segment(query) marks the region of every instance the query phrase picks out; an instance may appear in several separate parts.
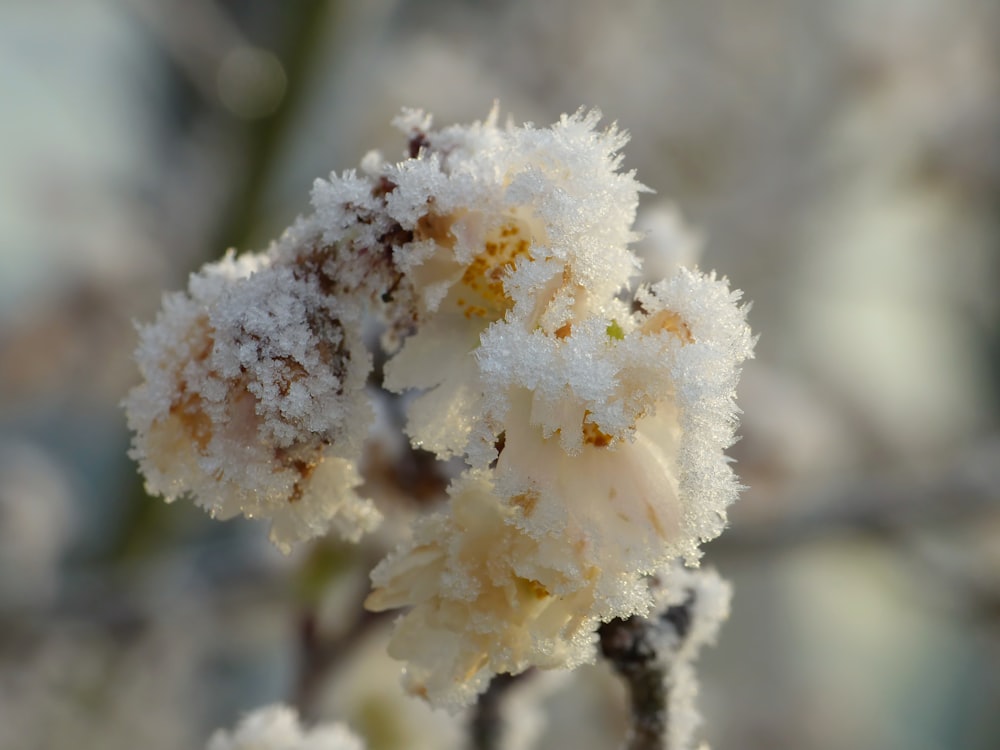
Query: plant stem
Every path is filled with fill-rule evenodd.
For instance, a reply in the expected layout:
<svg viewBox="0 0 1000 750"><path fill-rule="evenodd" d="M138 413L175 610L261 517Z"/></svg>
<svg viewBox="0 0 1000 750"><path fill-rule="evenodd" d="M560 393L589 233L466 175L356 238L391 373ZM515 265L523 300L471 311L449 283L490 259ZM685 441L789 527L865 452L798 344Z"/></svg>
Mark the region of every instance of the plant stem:
<svg viewBox="0 0 1000 750"><path fill-rule="evenodd" d="M694 595L691 591L684 603L670 607L655 619L633 616L625 620L615 619L603 624L598 630L603 654L626 683L629 698L631 723L624 750L665 750L668 746L670 685L673 657L681 648L689 632L693 614Z"/></svg>
<svg viewBox="0 0 1000 750"><path fill-rule="evenodd" d="M502 746L505 729L505 723L503 715L503 702L511 687L521 681L528 672L515 675L501 674L494 677L486 691L479 698L470 718L469 727L469 750L499 750Z"/></svg>

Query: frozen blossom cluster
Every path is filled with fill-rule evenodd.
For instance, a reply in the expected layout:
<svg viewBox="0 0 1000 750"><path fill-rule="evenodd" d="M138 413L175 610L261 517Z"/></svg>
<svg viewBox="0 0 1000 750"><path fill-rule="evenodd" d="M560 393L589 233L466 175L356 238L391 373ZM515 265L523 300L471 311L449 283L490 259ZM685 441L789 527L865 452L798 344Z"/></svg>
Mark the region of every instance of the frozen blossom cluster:
<svg viewBox="0 0 1000 750"><path fill-rule="evenodd" d="M225 258L192 275L187 292L168 295L157 321L143 328L137 356L144 380L126 399L134 451L150 490L171 500L186 495L220 519L242 514L267 520L272 541L281 549L331 531L355 541L379 522L378 498L362 497L360 465L373 416L368 387L373 364L361 328L374 317L383 325L384 391L406 395L406 433L413 445L466 466L451 482L446 506L417 520L410 537L374 569L367 607L375 611L406 607L390 641L390 654L406 662L406 684L435 704L455 709L471 702L495 674L570 667L593 660L599 623L649 612L655 603L648 577L678 557L695 565L701 543L720 534L739 486L724 451L733 443L738 411L733 400L740 368L754 346L738 293L713 274L678 266L664 279L640 283L633 225L642 185L621 167L624 132L599 126L600 113L581 111L546 128L498 124L495 112L483 122L434 130L426 114L407 110L395 122L407 139L406 158L396 162L371 152L356 170L314 183L311 214L301 217L264 254Z"/></svg>

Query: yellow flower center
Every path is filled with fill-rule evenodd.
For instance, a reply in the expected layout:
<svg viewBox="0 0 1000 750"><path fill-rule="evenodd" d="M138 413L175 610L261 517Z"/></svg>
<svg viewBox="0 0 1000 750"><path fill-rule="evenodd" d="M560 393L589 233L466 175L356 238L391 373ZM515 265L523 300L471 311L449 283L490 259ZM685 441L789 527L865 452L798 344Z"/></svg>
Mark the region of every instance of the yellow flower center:
<svg viewBox="0 0 1000 750"><path fill-rule="evenodd" d="M583 439L584 444L601 448L606 447L612 442L612 436L602 431L597 425L592 422L586 421L591 412L588 409L585 413L584 420L582 425Z"/></svg>
<svg viewBox="0 0 1000 750"><path fill-rule="evenodd" d="M504 279L514 267L518 256L530 259L531 235L529 228L525 223L516 219L509 219L486 238L483 249L467 267L460 281L462 292L455 302L463 310L465 317L498 318L511 307L512 302L504 287Z"/></svg>
<svg viewBox="0 0 1000 750"><path fill-rule="evenodd" d="M680 339L685 344L694 343L694 338L689 326L677 312L664 309L650 315L642 324L640 329L643 333L652 334L665 331Z"/></svg>

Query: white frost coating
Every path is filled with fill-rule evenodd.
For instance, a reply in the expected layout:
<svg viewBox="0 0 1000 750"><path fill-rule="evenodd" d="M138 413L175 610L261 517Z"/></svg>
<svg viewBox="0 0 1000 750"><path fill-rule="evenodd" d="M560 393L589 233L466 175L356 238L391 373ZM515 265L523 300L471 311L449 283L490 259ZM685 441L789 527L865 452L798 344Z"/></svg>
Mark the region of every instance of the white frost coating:
<svg viewBox="0 0 1000 750"><path fill-rule="evenodd" d="M752 353L752 340L738 296L713 276L679 268L671 278L651 288L640 288L637 298L641 311L620 319L591 314L574 321L563 337L528 329L512 316L486 330L477 353L485 387L487 420L504 433L504 448L496 465L498 493L510 497L527 492L537 498L534 516L524 518L525 528L555 535L582 526L599 557L613 560L625 554L634 573L651 573L677 555L697 561L700 543L718 536L725 524L726 510L741 489L723 452L733 443L737 412L734 399L740 364Z"/></svg>
<svg viewBox="0 0 1000 750"><path fill-rule="evenodd" d="M662 575L656 611L663 612L670 607L684 604L691 616L687 631L681 639L673 627L665 626L660 629L656 646L658 657L666 675L668 697L668 733L665 750L694 750L705 746L695 745L695 733L703 721L695 705L699 689L694 663L703 646L715 643L721 624L729 617L732 586L712 569L691 570L676 563Z"/></svg>
<svg viewBox="0 0 1000 750"><path fill-rule="evenodd" d="M745 320L748 307L738 305L743 293L731 291L726 280L681 268L674 276L651 287L640 289L635 297L648 313L647 325L666 320L670 326L687 325L692 342L686 345L672 344L669 366L679 418L681 438L678 448L679 492L682 499L682 520L684 532L675 552L693 563L700 557L699 543L716 538L725 528L727 507L735 500L741 488L724 451L734 443L739 411L734 400L742 363L753 355L755 341Z"/></svg>
<svg viewBox="0 0 1000 750"><path fill-rule="evenodd" d="M338 722L320 724L310 730L305 730L301 727L297 713L294 709L279 703L257 709L241 719L234 730L217 730L208 741L205 750L364 750L364 743L343 724Z"/></svg>
<svg viewBox="0 0 1000 750"><path fill-rule="evenodd" d="M397 626L390 653L407 661L408 684L435 704L456 708L471 701L495 673L522 671L529 666L570 666L595 656L591 633L596 622L648 612L654 602L645 578L679 556L696 563L702 542L718 536L740 487L724 452L734 441L736 381L753 344L739 295L723 280L675 265L668 280L639 288L633 301L622 297L639 264L628 246L639 183L616 172L623 138L616 132L597 134L593 114L564 119L550 130L496 128L494 118L471 127L429 132L429 121L414 113L403 125L419 135L421 158L398 165L390 178L399 185L386 204L403 226L415 226L415 249L397 249L397 261L414 281L422 325L386 368L386 387L431 389L412 402L407 429L415 444L447 457L464 454L474 471L452 487L448 511L419 526L412 541L375 570L369 608L413 607ZM526 580L542 597L532 610L573 624L573 628L544 632L540 620L511 609L512 578ZM489 521L489 533L469 521L472 508ZM575 618L564 606L574 596ZM541 556L544 566L525 572Z"/></svg>

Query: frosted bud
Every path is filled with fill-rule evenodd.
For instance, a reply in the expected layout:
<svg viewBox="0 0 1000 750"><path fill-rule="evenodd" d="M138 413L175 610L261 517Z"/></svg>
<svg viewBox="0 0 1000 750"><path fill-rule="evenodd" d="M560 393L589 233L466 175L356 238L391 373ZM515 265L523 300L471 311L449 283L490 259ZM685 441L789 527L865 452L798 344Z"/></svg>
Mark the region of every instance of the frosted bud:
<svg viewBox="0 0 1000 750"><path fill-rule="evenodd" d="M257 709L242 718L233 731L218 729L207 743L206 750L364 750L364 743L340 722L323 723L309 730L302 729L296 710L284 705L275 704Z"/></svg>
<svg viewBox="0 0 1000 750"><path fill-rule="evenodd" d="M236 259L230 255L191 277L188 292L169 295L156 322L141 329L137 359L145 381L130 393L125 403L130 426L135 433L132 454L140 463L149 491L171 500L187 494L219 519L241 514L270 520L272 540L286 552L293 542L322 534L332 525L344 536L354 540L378 521L377 510L353 491L361 481L355 466L371 414L362 390L371 364L357 332L357 314L323 292L315 277L289 267L273 266L263 256Z"/></svg>

